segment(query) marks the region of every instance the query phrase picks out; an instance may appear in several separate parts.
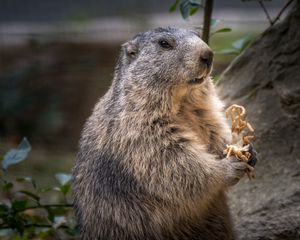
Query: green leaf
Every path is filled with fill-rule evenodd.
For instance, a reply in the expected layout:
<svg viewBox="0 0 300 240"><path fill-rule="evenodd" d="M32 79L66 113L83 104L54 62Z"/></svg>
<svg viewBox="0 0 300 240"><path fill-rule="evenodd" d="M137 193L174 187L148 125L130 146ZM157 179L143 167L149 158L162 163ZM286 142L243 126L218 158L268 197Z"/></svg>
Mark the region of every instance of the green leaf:
<svg viewBox="0 0 300 240"><path fill-rule="evenodd" d="M233 48L238 49L236 50L240 50L240 52L244 50L249 44L251 42L252 38L251 36L248 36L241 38L237 40L232 43Z"/></svg>
<svg viewBox="0 0 300 240"><path fill-rule="evenodd" d="M19 191L19 192L24 194L28 196L37 201L41 200L40 199L40 197L33 193L28 191Z"/></svg>
<svg viewBox="0 0 300 240"><path fill-rule="evenodd" d="M193 7L190 11L189 16L191 16L195 14L198 10L200 8L196 7Z"/></svg>
<svg viewBox="0 0 300 240"><path fill-rule="evenodd" d="M61 192L61 191L60 187L53 187L52 190L56 191Z"/></svg>
<svg viewBox="0 0 300 240"><path fill-rule="evenodd" d="M218 33L230 32L232 29L230 28L223 28L219 29L213 32L211 35Z"/></svg>
<svg viewBox="0 0 300 240"><path fill-rule="evenodd" d="M35 228L34 230L36 233L35 239L55 239L56 235L57 236L53 229L49 228Z"/></svg>
<svg viewBox="0 0 300 240"><path fill-rule="evenodd" d="M218 54L227 54L238 55L249 45L252 40L252 38L251 36L247 36L242 38L241 38L237 40L232 43L232 48L226 49L219 51L215 52Z"/></svg>
<svg viewBox="0 0 300 240"><path fill-rule="evenodd" d="M183 18L186 19L188 18L190 11L192 7L189 2L189 0L183 0L180 4L180 11Z"/></svg>
<svg viewBox="0 0 300 240"><path fill-rule="evenodd" d="M45 208L48 214L47 218L52 222L54 221L55 214L51 208Z"/></svg>
<svg viewBox="0 0 300 240"><path fill-rule="evenodd" d="M78 225L77 225L73 227L70 227L66 229L65 230L66 233L72 236L79 236L80 234L80 230Z"/></svg>
<svg viewBox="0 0 300 240"><path fill-rule="evenodd" d="M2 217L6 215L9 213L9 207L8 206L4 204L0 204L0 218L4 218Z"/></svg>
<svg viewBox="0 0 300 240"><path fill-rule="evenodd" d="M56 208L51 208L51 210L54 216L55 214L55 216L62 215L66 215L70 210L69 208L63 207L54 207Z"/></svg>
<svg viewBox="0 0 300 240"><path fill-rule="evenodd" d="M55 176L57 180L58 180L61 185L64 185L68 183L71 179L71 175L69 174L61 173L57 173Z"/></svg>
<svg viewBox="0 0 300 240"><path fill-rule="evenodd" d="M69 184L65 184L63 185L59 186L61 187L53 187L52 190L60 192L64 194L65 195L70 191L71 187L71 185Z"/></svg>
<svg viewBox="0 0 300 240"><path fill-rule="evenodd" d="M43 187L45 188L40 188L38 191L42 193L48 192L54 190L53 187Z"/></svg>
<svg viewBox="0 0 300 240"><path fill-rule="evenodd" d="M193 6L198 7L202 6L202 0L189 0L189 3Z"/></svg>
<svg viewBox="0 0 300 240"><path fill-rule="evenodd" d="M71 185L69 184L64 184L66 185L62 185L60 188L60 191L65 195L70 191L71 187Z"/></svg>
<svg viewBox="0 0 300 240"><path fill-rule="evenodd" d="M177 7L178 3L179 5L180 12L183 18L186 19L190 16L194 15L197 11L202 5L202 0L178 0L180 1L176 1L170 8L170 11L174 11Z"/></svg>
<svg viewBox="0 0 300 240"><path fill-rule="evenodd" d="M15 217L13 221L12 227L16 229L20 235L23 235L25 229L24 228L24 223L20 217L18 217L18 215L13 216ZM26 240L26 238L24 239Z"/></svg>
<svg viewBox="0 0 300 240"><path fill-rule="evenodd" d="M55 222L55 218L60 215L67 215L67 214L70 210L67 208L63 207L59 207L55 208L45 207L44 209L46 210L48 214L47 218L52 222Z"/></svg>
<svg viewBox="0 0 300 240"><path fill-rule="evenodd" d="M18 177L16 180L19 182L24 182L22 181L31 182L32 181L32 177L28 176L24 177Z"/></svg>
<svg viewBox="0 0 300 240"><path fill-rule="evenodd" d="M26 138L23 138L23 139L19 145L16 149L12 149L10 150L6 153L2 162L2 167L5 171L10 165L16 164L24 160L27 156L31 149L31 148L30 144Z"/></svg>
<svg viewBox="0 0 300 240"><path fill-rule="evenodd" d="M217 54L224 54L233 55L237 55L241 52L239 51L238 50L233 48L228 48L230 49L225 49L218 51L214 52Z"/></svg>
<svg viewBox="0 0 300 240"><path fill-rule="evenodd" d="M176 0L175 3L170 6L169 11L170 12L174 12L176 9L179 2L179 0Z"/></svg>
<svg viewBox="0 0 300 240"><path fill-rule="evenodd" d="M220 19L216 19L212 18L211 21L210 27L213 28L217 26L220 22L221 20Z"/></svg>
<svg viewBox="0 0 300 240"><path fill-rule="evenodd" d="M17 200L12 203L12 208L17 211L21 211L25 209L27 205L28 201L26 200Z"/></svg>
<svg viewBox="0 0 300 240"><path fill-rule="evenodd" d="M22 177L15 179L19 182L27 182L31 183L35 190L37 188L35 180L31 177L29 176L25 176L27 177Z"/></svg>
<svg viewBox="0 0 300 240"><path fill-rule="evenodd" d="M3 185L3 189L6 191L11 190L9 189L13 188L14 184L11 182L5 182Z"/></svg>
<svg viewBox="0 0 300 240"><path fill-rule="evenodd" d="M54 222L53 227L56 229L65 223L66 223L66 218L63 216L55 216L54 218Z"/></svg>

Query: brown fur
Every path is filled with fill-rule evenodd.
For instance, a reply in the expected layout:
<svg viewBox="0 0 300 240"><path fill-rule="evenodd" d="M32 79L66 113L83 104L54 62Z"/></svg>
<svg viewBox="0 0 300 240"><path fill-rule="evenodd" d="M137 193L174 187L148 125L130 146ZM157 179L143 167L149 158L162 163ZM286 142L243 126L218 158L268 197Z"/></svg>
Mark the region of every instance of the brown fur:
<svg viewBox="0 0 300 240"><path fill-rule="evenodd" d="M83 239L165 240L186 239L233 239L233 234L229 211L227 206L225 192L227 187L243 176L246 164L233 159L223 159L223 150L230 134L222 113L222 104L216 95L214 87L209 75L210 69L198 62L199 56L207 54L210 50L201 40L188 31L169 28L146 33L129 42L130 50L126 46L116 70L114 82L109 90L96 106L83 131L78 157L73 174L73 183L76 213L80 223ZM171 33L177 44L177 51L162 52L158 45L151 45L159 34ZM161 54L174 54L174 62L166 67L159 67L164 62L156 59L162 56L149 57L155 51ZM194 71L203 76L203 83L191 84L186 80L194 77ZM152 47L151 51L140 46L147 40ZM141 49L138 56L131 54L133 50ZM165 81L157 82L156 71L160 72L158 79ZM184 63L182 69L178 59L183 59ZM148 61L158 61L156 69L153 64ZM180 43L182 36L186 37L187 41ZM182 56L185 51L192 51ZM145 55L148 60L144 62ZM200 47L195 52L195 47ZM140 45L135 41L141 41ZM174 70L168 72L174 66Z"/></svg>

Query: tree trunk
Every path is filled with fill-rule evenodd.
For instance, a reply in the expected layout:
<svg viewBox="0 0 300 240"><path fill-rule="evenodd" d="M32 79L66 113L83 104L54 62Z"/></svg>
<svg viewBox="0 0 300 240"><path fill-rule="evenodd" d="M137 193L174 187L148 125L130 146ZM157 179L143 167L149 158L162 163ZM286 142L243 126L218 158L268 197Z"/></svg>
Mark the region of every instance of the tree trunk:
<svg viewBox="0 0 300 240"><path fill-rule="evenodd" d="M231 207L237 232L238 239L248 240L265 239L271 240L280 239L300 239L300 29L300 0L298 0L288 17L284 21L273 26L269 29L246 50L241 56L237 58L223 74L217 87L220 95L228 105L235 103L245 106L248 113L248 118L256 131L257 139L254 146L259 153L259 161L256 167L256 180L250 182L246 178L233 188L231 194Z"/></svg>
<svg viewBox="0 0 300 240"><path fill-rule="evenodd" d="M202 40L209 45L210 33L211 23L211 19L213 8L213 0L207 0L205 1L204 12L203 28L202 35Z"/></svg>

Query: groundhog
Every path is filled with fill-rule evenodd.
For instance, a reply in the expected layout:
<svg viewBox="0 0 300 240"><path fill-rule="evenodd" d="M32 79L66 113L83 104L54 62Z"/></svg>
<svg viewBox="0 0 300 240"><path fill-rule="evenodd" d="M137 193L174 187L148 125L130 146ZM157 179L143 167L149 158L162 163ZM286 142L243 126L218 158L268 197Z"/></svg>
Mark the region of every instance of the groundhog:
<svg viewBox="0 0 300 240"><path fill-rule="evenodd" d="M222 104L216 94L210 75L213 57L213 52L200 38L196 31L168 27L159 28L137 35L122 46L111 87L96 105L92 114L85 125L80 142L80 147L73 173L73 185L75 212L80 226L82 239L121 240L150 240L233 239L234 235L225 193L228 187L238 182L244 175L248 165L234 158L224 158L223 151L231 135L222 112Z"/></svg>

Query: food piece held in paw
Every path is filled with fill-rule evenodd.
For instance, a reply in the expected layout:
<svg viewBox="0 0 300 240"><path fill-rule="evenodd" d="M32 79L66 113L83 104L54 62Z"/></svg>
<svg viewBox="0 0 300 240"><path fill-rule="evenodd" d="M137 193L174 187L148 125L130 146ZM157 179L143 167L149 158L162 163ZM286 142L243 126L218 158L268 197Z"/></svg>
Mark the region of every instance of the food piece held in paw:
<svg viewBox="0 0 300 240"><path fill-rule="evenodd" d="M232 140L231 144L227 146L224 152L228 157L232 155L241 160L248 163L249 165L254 166L256 162L256 156L253 156L253 153L251 145L251 141L255 140L254 130L250 123L246 119L246 111L244 107L239 105L234 104L227 108L226 113L227 118L231 117L232 125L231 131L232 135ZM254 178L254 168L249 168L246 172L249 178L250 179Z"/></svg>

